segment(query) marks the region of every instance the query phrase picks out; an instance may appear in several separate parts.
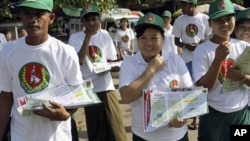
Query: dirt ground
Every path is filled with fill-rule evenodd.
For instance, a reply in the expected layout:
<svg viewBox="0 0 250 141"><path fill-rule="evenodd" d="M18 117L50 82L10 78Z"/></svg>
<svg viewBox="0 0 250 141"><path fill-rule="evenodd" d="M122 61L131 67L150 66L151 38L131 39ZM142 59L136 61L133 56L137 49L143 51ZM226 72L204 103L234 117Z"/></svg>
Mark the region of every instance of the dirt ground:
<svg viewBox="0 0 250 141"><path fill-rule="evenodd" d="M79 108L77 112L74 114L77 125L79 137L79 141L88 141L87 133L86 128L84 112L84 110L83 108ZM124 104L120 104L120 107L122 111L122 115L124 124L127 132L128 140L128 141L132 141L131 126L131 110L130 105ZM197 130L190 131L189 129L189 141L197 141ZM118 78L116 73L114 76L113 74L113 79L115 87L118 88ZM120 96L118 91L116 88L117 92L117 96L120 100ZM188 120L188 123L192 122L190 121L192 120Z"/></svg>

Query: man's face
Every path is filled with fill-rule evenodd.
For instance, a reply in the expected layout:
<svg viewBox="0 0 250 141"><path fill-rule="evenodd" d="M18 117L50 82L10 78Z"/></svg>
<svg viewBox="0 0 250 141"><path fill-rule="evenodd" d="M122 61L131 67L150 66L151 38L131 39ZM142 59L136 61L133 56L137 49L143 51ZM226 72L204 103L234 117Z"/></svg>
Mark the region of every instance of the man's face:
<svg viewBox="0 0 250 141"><path fill-rule="evenodd" d="M20 14L24 29L27 31L29 37L37 37L44 36L48 34L48 27L53 23L55 16L54 14L44 10L40 10L31 8L22 8Z"/></svg>
<svg viewBox="0 0 250 141"><path fill-rule="evenodd" d="M162 18L166 26L167 25L171 23L171 17L163 16Z"/></svg>
<svg viewBox="0 0 250 141"><path fill-rule="evenodd" d="M82 21L83 24L85 28L85 30L89 30L90 29L98 31L98 30L100 26L100 19L99 15L95 14L88 14L85 16L84 17Z"/></svg>
<svg viewBox="0 0 250 141"><path fill-rule="evenodd" d="M186 2L181 2L182 10L182 11L184 14L188 14L188 15L194 11L196 7L194 4Z"/></svg>

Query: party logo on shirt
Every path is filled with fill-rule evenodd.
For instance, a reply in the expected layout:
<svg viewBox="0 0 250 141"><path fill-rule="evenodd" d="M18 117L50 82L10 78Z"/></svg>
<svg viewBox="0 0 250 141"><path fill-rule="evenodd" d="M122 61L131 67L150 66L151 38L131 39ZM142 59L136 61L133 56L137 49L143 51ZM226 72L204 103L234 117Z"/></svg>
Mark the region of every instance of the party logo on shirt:
<svg viewBox="0 0 250 141"><path fill-rule="evenodd" d="M198 27L194 24L189 24L186 28L186 34L191 37L193 37L197 35L198 31Z"/></svg>
<svg viewBox="0 0 250 141"><path fill-rule="evenodd" d="M129 40L129 36L127 35L123 35L121 38L122 42L127 43Z"/></svg>
<svg viewBox="0 0 250 141"><path fill-rule="evenodd" d="M101 54L101 49L93 45L91 46L89 46L87 55L92 62L99 62L101 60L102 52Z"/></svg>
<svg viewBox="0 0 250 141"><path fill-rule="evenodd" d="M177 80L173 79L175 80L173 80L170 82L170 86L168 87L173 88L179 88L179 84Z"/></svg>
<svg viewBox="0 0 250 141"><path fill-rule="evenodd" d="M40 63L32 62L33 63L28 63L26 64L20 69L19 74L19 79L21 87L23 88L25 92L29 94L37 92L39 92L47 87L49 83L50 77L48 70L41 64Z"/></svg>
<svg viewBox="0 0 250 141"><path fill-rule="evenodd" d="M218 78L221 84L223 84L225 80L228 68L233 67L234 61L234 60L229 58L227 59L222 61L221 64L220 72L219 73Z"/></svg>

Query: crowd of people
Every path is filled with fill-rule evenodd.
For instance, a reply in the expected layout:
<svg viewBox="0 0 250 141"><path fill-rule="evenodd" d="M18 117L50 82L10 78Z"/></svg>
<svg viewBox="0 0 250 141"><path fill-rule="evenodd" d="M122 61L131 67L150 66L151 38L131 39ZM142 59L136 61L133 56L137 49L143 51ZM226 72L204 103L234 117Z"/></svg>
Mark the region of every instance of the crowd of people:
<svg viewBox="0 0 250 141"><path fill-rule="evenodd" d="M232 65L250 44L250 7L236 13L231 0L216 0L211 2L208 15L201 13L197 10L197 0L180 0L183 12L171 26L172 15L168 9L159 15L149 12L140 18L132 30L127 18L120 19L120 27L116 31L115 39L117 43L117 48L107 31L101 29L100 9L96 5L88 4L81 10L80 18L84 30L70 35L67 44L49 35L48 30L55 20L56 15L52 12L54 7L53 0L23 0L17 6L23 26L19 33L23 35L14 41L9 33L0 34L0 109L1 113L0 120L0 140L7 141L78 141L78 135L73 116L77 109L67 109L61 104L54 101L49 101L49 106L43 103L43 110L34 110L30 116L21 116L18 111L19 101L27 96L64 84L71 86L81 85L85 79L92 79L95 93L102 102L97 104L84 107L86 120L88 141L129 141L122 119L120 108L110 70L99 72L95 71L95 66L101 63L122 59L119 75L119 92L123 103L130 104L132 114L131 118L132 122L131 128L133 141L189 141L187 129L194 130L198 129L197 141L230 141L230 125L250 125L250 99L248 88L250 84L250 72L244 72L239 65ZM187 126L187 120L180 117L173 118L166 126L149 133L144 132L142 90L152 87L159 87L170 88L173 81L177 81L176 86L182 88L191 88L195 86L202 86L208 89L207 101L209 113L194 118L191 124ZM231 91L223 91L223 84L226 79L240 83L241 87ZM31 75L37 77L36 81L32 81Z"/></svg>

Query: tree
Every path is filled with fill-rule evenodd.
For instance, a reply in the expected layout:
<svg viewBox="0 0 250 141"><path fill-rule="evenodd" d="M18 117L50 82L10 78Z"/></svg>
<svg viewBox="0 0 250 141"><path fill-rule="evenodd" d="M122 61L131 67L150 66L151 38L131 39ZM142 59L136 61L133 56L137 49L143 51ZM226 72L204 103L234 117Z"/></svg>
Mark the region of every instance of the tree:
<svg viewBox="0 0 250 141"><path fill-rule="evenodd" d="M110 9L111 8L117 7L117 5L127 5L125 4L129 1L127 0L54 0L55 5L54 8L56 8L59 6L64 4L69 5L80 8L85 6L84 5L87 3L91 3L97 5L100 9L101 11L105 11ZM20 0L1 0L0 5L0 19L9 18L7 19L12 19L13 17L12 12L11 14L11 9L15 7L12 6L18 3L17 2ZM242 5L244 4L245 0L232 0L232 2ZM134 3L138 3L140 5L146 4L145 3L146 0L134 0ZM158 1L160 0L155 0Z"/></svg>
<svg viewBox="0 0 250 141"><path fill-rule="evenodd" d="M12 18L12 15L10 11L10 7L11 3L10 0L2 0L2 2L0 4L0 19L2 18L9 17L7 18Z"/></svg>
<svg viewBox="0 0 250 141"><path fill-rule="evenodd" d="M59 6L64 4L65 5L71 5L75 7L81 8L82 6L83 8L86 3L91 3L99 7L100 9L100 11L105 11L111 8L116 7L116 0L54 0L54 8L60 7ZM13 17L11 11L18 2L20 0L0 0L3 2L0 2L0 19L9 18L7 19L12 19Z"/></svg>

